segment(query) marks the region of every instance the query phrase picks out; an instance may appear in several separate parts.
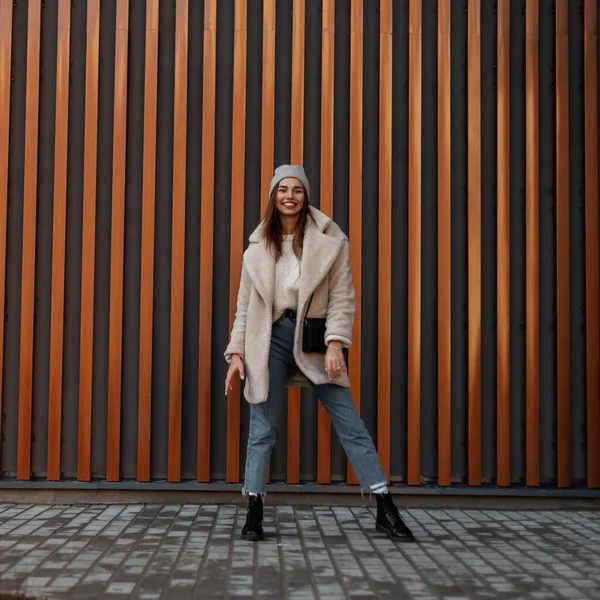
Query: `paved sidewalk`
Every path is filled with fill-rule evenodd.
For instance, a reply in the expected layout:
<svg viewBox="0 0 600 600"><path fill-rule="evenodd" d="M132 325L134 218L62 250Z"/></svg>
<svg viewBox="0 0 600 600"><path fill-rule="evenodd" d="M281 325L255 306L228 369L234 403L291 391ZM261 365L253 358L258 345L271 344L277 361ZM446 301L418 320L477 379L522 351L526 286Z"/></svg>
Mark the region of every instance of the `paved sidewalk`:
<svg viewBox="0 0 600 600"><path fill-rule="evenodd" d="M367 507L340 508L275 506L267 501L265 512L266 541L255 544L239 540L246 508L232 505L116 505L72 506L0 505L0 590L42 598L173 598L179 600L194 598L264 597L332 600L338 598L547 598L600 598L600 511L409 510L403 513L418 539L418 544L397 544L374 532L374 502Z"/></svg>

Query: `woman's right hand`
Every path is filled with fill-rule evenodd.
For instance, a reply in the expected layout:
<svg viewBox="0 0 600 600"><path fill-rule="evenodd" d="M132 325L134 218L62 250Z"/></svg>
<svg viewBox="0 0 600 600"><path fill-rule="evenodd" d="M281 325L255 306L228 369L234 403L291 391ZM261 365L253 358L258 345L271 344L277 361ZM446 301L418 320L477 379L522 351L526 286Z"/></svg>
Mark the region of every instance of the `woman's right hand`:
<svg viewBox="0 0 600 600"><path fill-rule="evenodd" d="M229 392L233 390L233 379L236 373L238 374L241 380L244 380L245 376L243 360L239 355L235 354L231 356L231 360L227 374L225 385L225 395L227 396Z"/></svg>

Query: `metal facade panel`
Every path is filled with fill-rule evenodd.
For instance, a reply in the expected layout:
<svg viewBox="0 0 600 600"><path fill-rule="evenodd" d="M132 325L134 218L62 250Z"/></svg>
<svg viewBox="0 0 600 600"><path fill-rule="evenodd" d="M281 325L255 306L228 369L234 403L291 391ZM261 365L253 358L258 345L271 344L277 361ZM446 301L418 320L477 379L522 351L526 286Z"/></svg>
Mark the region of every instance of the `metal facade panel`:
<svg viewBox="0 0 600 600"><path fill-rule="evenodd" d="M461 3L451 2L451 135L452 143L451 166L451 216L452 224L451 237L452 241L451 260L452 286L451 297L452 309L452 337L451 348L452 380L451 412L452 416L452 467L451 472L453 478L465 478L467 473L467 447L468 443L467 420L468 380L468 306L467 195L468 178L467 159L468 123L467 98L467 34L468 16Z"/></svg>
<svg viewBox="0 0 600 600"><path fill-rule="evenodd" d="M69 103L69 119L67 189L65 288L65 316L63 356L63 410L61 465L62 477L75 477L77 472L79 368L80 323L81 313L81 259L83 196L83 166L85 122L85 87L87 10L86 3L74 3L71 12L71 60L70 71L71 85Z"/></svg>
<svg viewBox="0 0 600 600"><path fill-rule="evenodd" d="M510 457L511 481L522 481L525 474L525 283L525 75L525 2L511 2L510 19L510 194L510 246L511 250L510 299L510 354L511 358L510 367L511 378L510 395L511 403L510 410L511 448Z"/></svg>
<svg viewBox="0 0 600 600"><path fill-rule="evenodd" d="M349 232L349 208L348 201L350 185L349 180L349 158L350 136L349 126L350 118L350 97L349 93L350 79L350 0L335 0L334 79L334 99L335 104L334 119L334 163L333 186L333 214L336 222L345 233ZM332 427L331 444L331 481L346 480L347 466L344 453L335 430Z"/></svg>
<svg viewBox="0 0 600 600"><path fill-rule="evenodd" d="M409 60L407 51L409 36L409 12L405 10L393 10L393 46L392 133L392 190L393 194L392 215L392 313L391 319L393 363L406 365L408 361L408 347L406 342L408 333L408 279L407 275L408 255L408 125L408 86ZM405 479L407 475L407 462L406 439L408 428L407 406L408 402L408 381L406 369L392 368L391 381L392 398L391 403L391 418L393 425L393 434L391 440L391 477Z"/></svg>
<svg viewBox="0 0 600 600"><path fill-rule="evenodd" d="M379 100L380 28L378 3L364 2L363 65L363 103L364 107L363 126L362 205L362 323L361 338L362 346L361 375L361 415L373 439L377 443L378 393L378 248L378 211L379 151ZM355 335L359 335L359 331L355 329Z"/></svg>
<svg viewBox="0 0 600 600"><path fill-rule="evenodd" d="M497 205L498 175L497 118L498 103L497 99L498 59L496 34L498 23L496 6L484 0L481 4L481 216L481 279L481 311L482 315L481 344L482 361L481 370L481 389L482 477L484 481L494 480L496 475L496 438L497 404L495 400L497 392L497 318L496 314L497 296L497 263L498 259L497 238Z"/></svg>
<svg viewBox="0 0 600 600"><path fill-rule="evenodd" d="M121 471L123 478L136 479L138 459L138 403L139 381L138 374L140 351L140 303L141 249L143 177L145 45L146 19L146 2L129 1L129 22L128 79L127 158L125 197L125 243L124 265L122 375Z"/></svg>
<svg viewBox="0 0 600 600"><path fill-rule="evenodd" d="M438 24L437 2L425 0L423 4L423 83L422 102L423 106L422 143L422 281L421 323L422 335L421 360L422 364L421 409L421 472L423 476L432 479L437 479L437 435L438 413L437 407L438 387L437 281L438 183L437 154L438 150L437 127L437 106L438 54L437 50Z"/></svg>
<svg viewBox="0 0 600 600"><path fill-rule="evenodd" d="M585 158L584 33L584 2L568 2L568 60L569 84L568 88L569 164L568 196L569 200L570 276L568 284L570 304L570 384L569 388L570 420L570 448L563 449L570 462L571 478L569 483L581 484L586 480L587 470L586 443L582 443L582 439L586 439L586 425L588 418L586 407L586 317L584 308L586 304L585 241L585 195L586 165Z"/></svg>

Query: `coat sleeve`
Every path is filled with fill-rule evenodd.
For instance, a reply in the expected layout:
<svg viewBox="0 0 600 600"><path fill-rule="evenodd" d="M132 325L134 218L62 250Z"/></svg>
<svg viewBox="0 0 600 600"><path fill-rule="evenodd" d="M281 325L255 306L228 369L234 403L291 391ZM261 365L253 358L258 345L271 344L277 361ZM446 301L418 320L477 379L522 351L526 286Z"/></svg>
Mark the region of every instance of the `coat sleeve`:
<svg viewBox="0 0 600 600"><path fill-rule="evenodd" d="M237 354L244 358L245 348L245 339L247 312L251 289L251 282L247 271L244 265L242 265L242 272L238 294L236 312L229 343L224 353L226 362L230 364L232 355Z"/></svg>
<svg viewBox="0 0 600 600"><path fill-rule="evenodd" d="M330 341L341 341L344 346L348 348L352 345L352 334L356 311L355 292L349 257L349 241L345 239L338 256L329 273L329 294L326 323L325 341L327 345Z"/></svg>

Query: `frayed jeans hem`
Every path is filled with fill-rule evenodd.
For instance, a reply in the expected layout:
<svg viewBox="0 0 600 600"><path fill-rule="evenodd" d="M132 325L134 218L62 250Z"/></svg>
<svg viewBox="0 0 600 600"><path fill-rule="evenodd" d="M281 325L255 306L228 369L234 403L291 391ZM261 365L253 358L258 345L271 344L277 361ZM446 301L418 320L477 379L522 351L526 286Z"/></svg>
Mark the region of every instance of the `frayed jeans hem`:
<svg viewBox="0 0 600 600"><path fill-rule="evenodd" d="M241 492L243 497L246 497L251 494L254 495L260 495L263 499L263 500L267 497L267 493L266 491L260 492L252 492L246 489L247 488L242 488Z"/></svg>

